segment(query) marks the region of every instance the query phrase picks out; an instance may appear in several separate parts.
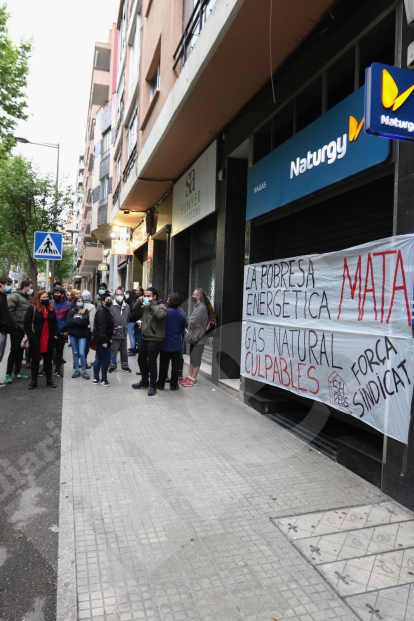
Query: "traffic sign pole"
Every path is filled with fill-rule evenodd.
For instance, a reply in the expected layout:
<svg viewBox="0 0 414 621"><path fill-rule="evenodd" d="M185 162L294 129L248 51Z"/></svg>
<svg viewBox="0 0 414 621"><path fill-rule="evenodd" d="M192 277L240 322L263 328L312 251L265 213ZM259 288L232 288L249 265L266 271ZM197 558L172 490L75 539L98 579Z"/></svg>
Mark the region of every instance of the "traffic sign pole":
<svg viewBox="0 0 414 621"><path fill-rule="evenodd" d="M49 259L47 259L46 262L46 277L45 290L49 292L50 291L49 280Z"/></svg>

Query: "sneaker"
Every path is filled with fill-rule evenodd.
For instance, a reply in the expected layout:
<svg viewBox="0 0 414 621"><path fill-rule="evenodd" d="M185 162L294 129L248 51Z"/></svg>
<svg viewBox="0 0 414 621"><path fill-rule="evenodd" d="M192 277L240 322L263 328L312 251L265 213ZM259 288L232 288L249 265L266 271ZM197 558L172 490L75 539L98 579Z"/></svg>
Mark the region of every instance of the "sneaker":
<svg viewBox="0 0 414 621"><path fill-rule="evenodd" d="M92 366L88 364L86 364L86 370L88 370L92 368Z"/></svg>
<svg viewBox="0 0 414 621"><path fill-rule="evenodd" d="M76 378L81 377L81 374L79 370L74 370L76 371L72 374L72 378Z"/></svg>
<svg viewBox="0 0 414 621"><path fill-rule="evenodd" d="M12 377L10 374L6 374L5 378L5 382L3 383L7 384L11 384L13 382Z"/></svg>
<svg viewBox="0 0 414 621"><path fill-rule="evenodd" d="M39 371L38 376L38 377L42 377L45 376L45 373L43 369Z"/></svg>
<svg viewBox="0 0 414 621"><path fill-rule="evenodd" d="M100 384L100 380L98 379L94 379L93 382L94 385L96 385Z"/></svg>
<svg viewBox="0 0 414 621"><path fill-rule="evenodd" d="M170 386L170 389L168 390L173 391L179 390L179 386L178 385L176 386Z"/></svg>
<svg viewBox="0 0 414 621"><path fill-rule="evenodd" d="M113 373L112 372L116 371L116 368L112 367L111 366L108 370L109 373Z"/></svg>
<svg viewBox="0 0 414 621"><path fill-rule="evenodd" d="M134 356L137 354L133 351L128 351L128 357Z"/></svg>
<svg viewBox="0 0 414 621"><path fill-rule="evenodd" d="M86 371L82 373L82 378L86 380L89 380L90 378L89 374Z"/></svg>
<svg viewBox="0 0 414 621"><path fill-rule="evenodd" d="M132 388L135 389L149 388L149 384L144 384L141 380L140 382L132 384Z"/></svg>
<svg viewBox="0 0 414 621"><path fill-rule="evenodd" d="M6 386L6 384L5 383L1 383L0 381L0 389Z"/></svg>
<svg viewBox="0 0 414 621"><path fill-rule="evenodd" d="M54 374L54 376L62 378L63 376L62 372L60 370L56 370Z"/></svg>
<svg viewBox="0 0 414 621"><path fill-rule="evenodd" d="M127 373L131 373L132 372L130 368L128 367L124 367L122 370Z"/></svg>
<svg viewBox="0 0 414 621"><path fill-rule="evenodd" d="M47 386L53 388L57 388L57 384L53 381L52 380L48 380L47 382Z"/></svg>
<svg viewBox="0 0 414 621"><path fill-rule="evenodd" d="M37 388L37 382L31 382L28 387L29 390L33 390L33 389Z"/></svg>
<svg viewBox="0 0 414 621"><path fill-rule="evenodd" d="M151 386L148 391L148 396L155 396L157 391L156 388Z"/></svg>
<svg viewBox="0 0 414 621"><path fill-rule="evenodd" d="M110 383L108 381L104 380L103 379L100 383L100 385L102 385L104 387L110 387Z"/></svg>
<svg viewBox="0 0 414 621"><path fill-rule="evenodd" d="M187 376L184 378L179 379L179 384L182 384L190 379L190 376Z"/></svg>
<svg viewBox="0 0 414 621"><path fill-rule="evenodd" d="M189 378L189 379L185 381L180 385L183 387L192 387L197 385L198 383L198 381L193 379L194 378Z"/></svg>
<svg viewBox="0 0 414 621"><path fill-rule="evenodd" d="M24 374L20 372L14 376L17 378L22 379L29 379L29 376Z"/></svg>

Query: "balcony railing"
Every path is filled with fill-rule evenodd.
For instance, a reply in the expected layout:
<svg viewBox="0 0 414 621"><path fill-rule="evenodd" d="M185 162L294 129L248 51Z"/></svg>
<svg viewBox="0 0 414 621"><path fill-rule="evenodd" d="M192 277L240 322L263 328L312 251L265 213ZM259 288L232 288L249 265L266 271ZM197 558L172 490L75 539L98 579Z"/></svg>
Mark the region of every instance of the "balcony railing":
<svg viewBox="0 0 414 621"><path fill-rule="evenodd" d="M115 204L118 199L121 189L121 180L120 180L113 194L113 204Z"/></svg>
<svg viewBox="0 0 414 621"><path fill-rule="evenodd" d="M181 58L182 61L182 65L184 65L190 52L195 43L194 38L199 35L208 16L207 12L209 4L214 4L214 0L197 0L189 20L184 30L177 48L174 53L173 58L174 59L173 70L175 70Z"/></svg>
<svg viewBox="0 0 414 621"><path fill-rule="evenodd" d="M133 166L136 160L137 154L137 145L136 143L129 157L123 172L123 181L126 182L129 176Z"/></svg>

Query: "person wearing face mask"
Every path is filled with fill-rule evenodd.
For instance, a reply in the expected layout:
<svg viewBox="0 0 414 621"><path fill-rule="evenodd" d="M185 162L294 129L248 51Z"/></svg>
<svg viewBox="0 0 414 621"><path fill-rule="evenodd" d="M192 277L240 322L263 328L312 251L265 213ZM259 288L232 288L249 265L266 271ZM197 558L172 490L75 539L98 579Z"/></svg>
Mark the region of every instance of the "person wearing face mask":
<svg viewBox="0 0 414 621"><path fill-rule="evenodd" d="M124 298L124 294L122 288L118 287L115 292L115 299L110 309L110 312L113 318L115 327L111 348L111 360L109 370L109 374L116 370L117 366L117 355L120 351L121 366L123 371L131 374L131 370L128 365L127 338L130 309Z"/></svg>
<svg viewBox="0 0 414 621"><path fill-rule="evenodd" d="M55 310L58 326L59 335L56 343L55 354L55 376L62 377L62 365L64 349L68 334L67 329L66 322L68 314L71 309L71 304L65 300L64 290L59 287L56 284L53 293L52 304Z"/></svg>
<svg viewBox="0 0 414 621"><path fill-rule="evenodd" d="M94 303L95 307L98 308L102 305L102 301L104 296L106 296L110 295L110 292L108 291L106 283L100 283L97 295L95 296Z"/></svg>
<svg viewBox="0 0 414 621"><path fill-rule="evenodd" d="M0 364L2 360L4 355L7 339L7 335L10 331L10 318L7 300L8 289L11 290L11 286L7 284L9 280L6 276L1 276L0 279ZM0 382L0 388L5 386L5 383Z"/></svg>
<svg viewBox="0 0 414 621"><path fill-rule="evenodd" d="M131 338L131 332L130 335L130 343L132 355L139 352L139 348L141 341L141 323L143 311L143 307L137 303L140 297L144 295L144 291L142 287L137 287L134 292L132 305L131 303L130 307L131 311L129 319L128 329L132 331L133 326L133 338ZM133 351L133 342L135 344L135 348ZM136 374L140 375L140 372Z"/></svg>
<svg viewBox="0 0 414 621"><path fill-rule="evenodd" d="M24 350L20 347L24 334L24 320L26 312L33 300L33 283L29 279L21 282L21 289L8 295L7 301L10 317L10 351L7 364L5 383L8 384L13 382L12 375L14 374L15 378L24 379L28 379L27 375L21 373L21 368Z"/></svg>
<svg viewBox="0 0 414 621"><path fill-rule="evenodd" d="M82 292L82 297L84 301L84 307L88 310L89 314L89 334L87 338L85 350L85 356L86 368L87 370L91 368L88 364L88 354L90 350L90 344L92 336L94 324L94 320L96 312L96 308L92 302L92 298L91 294L87 289Z"/></svg>
<svg viewBox="0 0 414 621"><path fill-rule="evenodd" d="M67 331L70 337L72 348L75 371L72 375L72 378L77 378L81 376L86 380L90 379L89 375L86 370L86 365L85 350L87 339L90 333L89 324L89 311L85 308L83 296L78 296L75 302L76 307L69 311L67 318ZM81 362L81 373L79 369L79 359Z"/></svg>
<svg viewBox="0 0 414 621"><path fill-rule="evenodd" d="M24 319L24 327L29 340L31 353L31 382L29 386L31 390L37 388L37 384L40 361L43 357L44 365L44 370L46 377L46 386L56 389L57 385L52 379L52 361L53 353L59 333L55 310L49 299L49 294L44 290L39 290L32 305L27 308Z"/></svg>
<svg viewBox="0 0 414 621"><path fill-rule="evenodd" d="M135 290L129 290L125 292L124 298L126 302L129 306L130 310L130 314L128 324L128 329L129 343L128 356L136 356L136 330L137 326L133 318L132 312L133 308L136 303L136 295Z"/></svg>
<svg viewBox="0 0 414 621"><path fill-rule="evenodd" d="M166 326L167 308L164 301L159 299L159 293L154 287L148 287L145 291L143 296L139 298L137 305L143 309L142 320L142 337L139 351L138 362L140 368L142 380L132 385L132 388L137 389L148 388L148 396L152 396L156 395L157 389L157 359L166 334Z"/></svg>
<svg viewBox="0 0 414 621"><path fill-rule="evenodd" d="M109 293L108 295L103 297L101 306L96 311L93 332L93 337L96 347L96 355L93 367L94 375L93 385L99 384L105 387L111 386L107 380L107 374L111 356L111 345L114 329L114 322L110 310L112 303L112 299Z"/></svg>

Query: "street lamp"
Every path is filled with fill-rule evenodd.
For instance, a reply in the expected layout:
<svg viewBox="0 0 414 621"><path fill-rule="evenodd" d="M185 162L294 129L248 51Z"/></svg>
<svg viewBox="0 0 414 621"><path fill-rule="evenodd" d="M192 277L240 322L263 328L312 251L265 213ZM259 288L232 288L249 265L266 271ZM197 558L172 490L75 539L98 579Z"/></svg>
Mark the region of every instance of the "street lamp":
<svg viewBox="0 0 414 621"><path fill-rule="evenodd" d="M56 180L56 193L58 192L59 186L59 173L60 151L60 143L54 143L32 142L27 139L22 137L18 137L14 136L15 141L19 143L26 144L30 144L52 148L57 148L57 157ZM49 260L47 260L46 265L46 273L47 283L48 285L49 269ZM55 263L53 260L52 264L52 268L51 283L53 286L54 274L54 269Z"/></svg>

